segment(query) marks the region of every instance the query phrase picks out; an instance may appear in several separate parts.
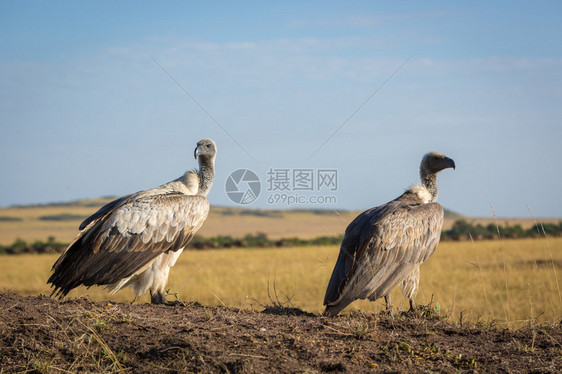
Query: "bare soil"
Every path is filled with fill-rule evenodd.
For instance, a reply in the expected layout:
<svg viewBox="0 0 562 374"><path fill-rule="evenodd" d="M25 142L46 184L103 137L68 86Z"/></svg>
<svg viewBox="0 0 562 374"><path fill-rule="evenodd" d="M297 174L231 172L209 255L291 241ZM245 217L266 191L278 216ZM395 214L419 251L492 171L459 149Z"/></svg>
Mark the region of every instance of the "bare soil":
<svg viewBox="0 0 562 374"><path fill-rule="evenodd" d="M562 371L562 324L539 326L530 322L528 327L512 330L495 327L489 323L469 324L458 321L453 323L433 313L431 306L422 307L415 313L373 314L353 313L331 318L306 313L298 309L274 306L258 311L190 304L170 307L145 304L132 305L119 303L91 302L85 299L58 301L43 296L25 297L9 293L0 293L0 372L132 372L137 373L170 372L254 373L273 372L287 373L300 372L446 372L502 372L549 373Z"/></svg>

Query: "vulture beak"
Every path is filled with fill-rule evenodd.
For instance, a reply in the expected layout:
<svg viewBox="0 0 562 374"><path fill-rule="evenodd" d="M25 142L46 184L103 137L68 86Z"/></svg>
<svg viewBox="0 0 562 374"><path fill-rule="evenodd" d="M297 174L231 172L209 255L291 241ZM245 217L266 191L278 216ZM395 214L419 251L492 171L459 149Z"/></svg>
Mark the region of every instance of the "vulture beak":
<svg viewBox="0 0 562 374"><path fill-rule="evenodd" d="M443 160L443 169L447 168L451 168L455 169L455 162L451 158L445 157Z"/></svg>
<svg viewBox="0 0 562 374"><path fill-rule="evenodd" d="M197 146L194 151L194 158L197 159L197 157L201 152L201 150L199 146Z"/></svg>
<svg viewBox="0 0 562 374"><path fill-rule="evenodd" d="M429 170L433 173L437 173L443 170L448 168L452 168L455 169L455 164L454 162L451 158L444 156L436 158L432 160L430 160Z"/></svg>

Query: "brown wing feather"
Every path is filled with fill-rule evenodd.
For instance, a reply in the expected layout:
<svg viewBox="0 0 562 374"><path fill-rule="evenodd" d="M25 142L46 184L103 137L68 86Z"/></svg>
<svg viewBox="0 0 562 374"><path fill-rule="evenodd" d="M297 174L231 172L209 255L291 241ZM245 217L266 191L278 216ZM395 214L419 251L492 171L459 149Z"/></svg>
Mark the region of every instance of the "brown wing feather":
<svg viewBox="0 0 562 374"><path fill-rule="evenodd" d="M134 195L130 194L132 195L127 195L114 200L108 203L103 206L96 212L89 217L84 220L79 227L80 231L81 230L85 229L91 222L95 221L101 217L105 216L107 214L112 211L123 202L129 200Z"/></svg>
<svg viewBox="0 0 562 374"><path fill-rule="evenodd" d="M185 246L204 222L209 212L209 204L207 198L200 196L190 196L180 193L168 193L157 195L136 195L134 199L119 202L113 210L109 209L104 215L99 215L96 220L91 220L88 224L53 266L53 273L48 282L54 286L54 293L64 296L72 289L82 284L87 286L112 284L133 274L162 253L171 250L175 251Z"/></svg>
<svg viewBox="0 0 562 374"><path fill-rule="evenodd" d="M443 208L437 203L422 204L405 193L399 198L386 204L362 213L348 227L342 243L339 256L327 289L324 304L342 309L354 300L367 298L375 299L386 295L410 273L416 265L428 259L434 251L439 241L443 220Z"/></svg>

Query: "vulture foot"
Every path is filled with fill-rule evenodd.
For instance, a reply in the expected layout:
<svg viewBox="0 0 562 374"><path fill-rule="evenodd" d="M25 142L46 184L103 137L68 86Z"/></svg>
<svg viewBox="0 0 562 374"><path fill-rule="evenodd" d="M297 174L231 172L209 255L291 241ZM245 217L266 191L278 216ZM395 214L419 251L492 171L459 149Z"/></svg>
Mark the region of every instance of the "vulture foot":
<svg viewBox="0 0 562 374"><path fill-rule="evenodd" d="M185 306L186 304L178 300L167 300L165 295L161 292L157 292L154 294L151 293L151 303L154 304L161 304L169 306Z"/></svg>
<svg viewBox="0 0 562 374"><path fill-rule="evenodd" d="M414 302L411 298L409 301L409 303L410 307L409 312L414 312L416 309L416 307Z"/></svg>
<svg viewBox="0 0 562 374"><path fill-rule="evenodd" d="M418 309L412 299L408 302L410 303L410 308L404 313L415 317L420 317L424 314L423 313L420 309Z"/></svg>

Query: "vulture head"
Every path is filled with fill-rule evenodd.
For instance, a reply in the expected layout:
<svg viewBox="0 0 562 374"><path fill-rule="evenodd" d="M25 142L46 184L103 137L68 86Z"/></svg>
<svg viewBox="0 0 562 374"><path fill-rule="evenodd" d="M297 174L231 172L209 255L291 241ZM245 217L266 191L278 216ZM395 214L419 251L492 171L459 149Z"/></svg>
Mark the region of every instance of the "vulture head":
<svg viewBox="0 0 562 374"><path fill-rule="evenodd" d="M455 169L455 164L453 160L440 153L436 152L430 152L423 157L420 167L420 171L424 174L435 174L442 170L447 168L451 168ZM422 172L425 171L425 173Z"/></svg>
<svg viewBox="0 0 562 374"><path fill-rule="evenodd" d="M194 157L196 158L205 159L210 161L214 161L216 153L216 145L213 140L209 139L201 139L197 144L197 146L194 151Z"/></svg>

